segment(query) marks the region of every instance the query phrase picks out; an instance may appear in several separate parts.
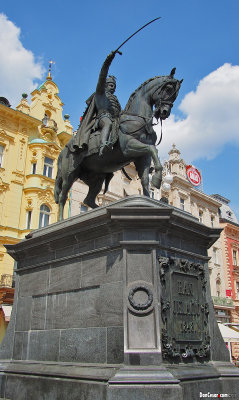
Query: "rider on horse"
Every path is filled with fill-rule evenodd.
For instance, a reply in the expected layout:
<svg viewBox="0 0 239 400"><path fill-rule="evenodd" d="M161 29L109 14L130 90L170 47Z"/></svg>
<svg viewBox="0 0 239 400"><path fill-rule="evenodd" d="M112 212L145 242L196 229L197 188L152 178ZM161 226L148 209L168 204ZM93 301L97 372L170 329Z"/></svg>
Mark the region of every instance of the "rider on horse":
<svg viewBox="0 0 239 400"><path fill-rule="evenodd" d="M87 101L88 106L86 110L76 135L74 138L73 143L69 143L71 151L82 150L87 150L88 148L89 138L91 133L97 130L101 130L100 146L99 155L101 156L110 144L109 139L110 133L117 130L119 116L121 111L121 107L117 98L114 94L116 87L116 82L115 77L111 76L107 77L108 71L112 61L114 59L116 52L111 52L104 62L99 75L96 91Z"/></svg>

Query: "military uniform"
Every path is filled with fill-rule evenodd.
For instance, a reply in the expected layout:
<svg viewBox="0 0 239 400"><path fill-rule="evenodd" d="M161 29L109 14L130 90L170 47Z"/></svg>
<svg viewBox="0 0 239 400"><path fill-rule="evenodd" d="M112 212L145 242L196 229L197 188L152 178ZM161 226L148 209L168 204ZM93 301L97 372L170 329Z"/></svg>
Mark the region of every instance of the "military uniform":
<svg viewBox="0 0 239 400"><path fill-rule="evenodd" d="M110 130L115 128L121 111L121 106L116 96L107 89L107 84L112 83L116 86L115 78L112 76L107 77L109 67L115 55L114 51L107 56L101 69L95 93L87 101L88 106L84 114L76 135L69 145L68 147L73 151L78 150L87 150L88 147L89 137L92 132L96 130L101 130L102 134L101 147L104 147L107 143L109 136ZM104 129L107 131L104 134Z"/></svg>

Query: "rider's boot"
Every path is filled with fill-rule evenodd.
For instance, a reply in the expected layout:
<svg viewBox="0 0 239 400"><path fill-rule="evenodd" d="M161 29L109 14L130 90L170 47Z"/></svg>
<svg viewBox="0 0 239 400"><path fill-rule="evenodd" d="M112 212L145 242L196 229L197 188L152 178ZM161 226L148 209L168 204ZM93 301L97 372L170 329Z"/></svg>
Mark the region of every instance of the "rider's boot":
<svg viewBox="0 0 239 400"><path fill-rule="evenodd" d="M100 122L101 132L101 142L99 152L99 156L101 157L104 153L107 148L109 148L109 145L108 140L112 125L112 122L107 118L102 118Z"/></svg>
<svg viewBox="0 0 239 400"><path fill-rule="evenodd" d="M106 142L100 145L99 154L100 157L103 156L103 155L108 148L110 147L108 142Z"/></svg>

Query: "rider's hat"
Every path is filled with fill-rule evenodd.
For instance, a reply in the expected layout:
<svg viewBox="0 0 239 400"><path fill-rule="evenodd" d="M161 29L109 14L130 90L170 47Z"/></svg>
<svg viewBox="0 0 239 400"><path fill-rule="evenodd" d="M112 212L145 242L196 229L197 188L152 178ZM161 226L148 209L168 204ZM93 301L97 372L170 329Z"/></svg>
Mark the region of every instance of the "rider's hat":
<svg viewBox="0 0 239 400"><path fill-rule="evenodd" d="M116 87L116 78L114 76L110 75L109 75L106 80L106 83L113 83Z"/></svg>

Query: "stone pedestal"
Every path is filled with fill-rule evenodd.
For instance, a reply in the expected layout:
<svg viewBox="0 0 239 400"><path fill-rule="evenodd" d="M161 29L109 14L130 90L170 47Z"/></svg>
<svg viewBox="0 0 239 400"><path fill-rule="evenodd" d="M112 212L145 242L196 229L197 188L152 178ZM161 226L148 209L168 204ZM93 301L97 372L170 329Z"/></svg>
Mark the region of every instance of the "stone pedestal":
<svg viewBox="0 0 239 400"><path fill-rule="evenodd" d="M215 319L210 293L207 263L207 250L218 238L220 230L206 227L189 214L154 200L139 196L134 196L32 232L29 238L16 245L6 246L10 255L17 261L17 280L13 313L6 336L0 350L1 397L12 400L40 399L95 400L143 400L200 399L200 393L239 393L239 370L229 362L229 354L221 336Z"/></svg>

